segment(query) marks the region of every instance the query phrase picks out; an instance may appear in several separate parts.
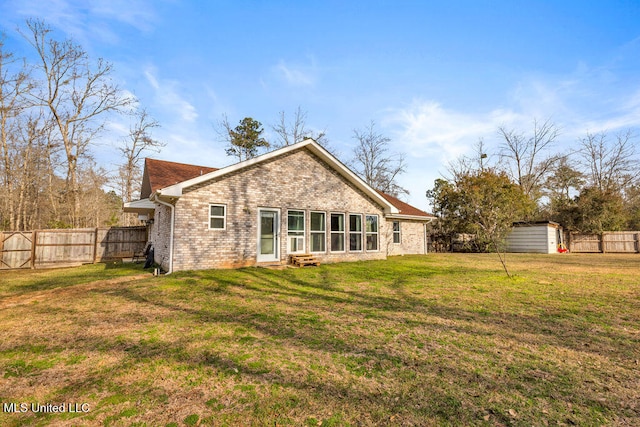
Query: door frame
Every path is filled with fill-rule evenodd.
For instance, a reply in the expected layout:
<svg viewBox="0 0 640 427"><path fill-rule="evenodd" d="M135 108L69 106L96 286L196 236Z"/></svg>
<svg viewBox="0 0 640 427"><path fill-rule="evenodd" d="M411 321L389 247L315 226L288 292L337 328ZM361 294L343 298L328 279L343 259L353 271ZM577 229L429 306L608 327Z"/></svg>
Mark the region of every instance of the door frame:
<svg viewBox="0 0 640 427"><path fill-rule="evenodd" d="M280 261L280 256L281 216L281 212L279 208L258 208L257 228L256 251L256 260L258 263L265 262L276 262ZM263 212L268 212L275 213L274 228L274 254L261 254L261 234L262 222L261 220Z"/></svg>

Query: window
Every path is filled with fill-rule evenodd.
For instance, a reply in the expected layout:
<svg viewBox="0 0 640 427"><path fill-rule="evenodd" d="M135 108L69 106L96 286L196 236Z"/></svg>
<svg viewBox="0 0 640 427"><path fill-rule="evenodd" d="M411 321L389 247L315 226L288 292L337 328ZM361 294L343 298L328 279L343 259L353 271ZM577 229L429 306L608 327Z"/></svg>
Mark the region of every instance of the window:
<svg viewBox="0 0 640 427"><path fill-rule="evenodd" d="M209 204L209 229L219 229L223 230L226 229L226 205Z"/></svg>
<svg viewBox="0 0 640 427"><path fill-rule="evenodd" d="M341 213L332 213L330 217L331 221L330 225L331 237L331 252L345 252L345 215Z"/></svg>
<svg viewBox="0 0 640 427"><path fill-rule="evenodd" d="M304 243L305 227L305 216L304 211L288 211L288 235L289 253L304 253L305 249Z"/></svg>
<svg viewBox="0 0 640 427"><path fill-rule="evenodd" d="M311 252L325 252L326 236L325 213L321 212L311 212L310 217L310 240Z"/></svg>
<svg viewBox="0 0 640 427"><path fill-rule="evenodd" d="M366 250L371 251L378 251L378 215L366 215Z"/></svg>
<svg viewBox="0 0 640 427"><path fill-rule="evenodd" d="M358 214L349 214L349 247L350 251L362 251L362 215Z"/></svg>
<svg viewBox="0 0 640 427"><path fill-rule="evenodd" d="M401 239L400 222L398 221L394 221L393 224L393 244L397 244L401 243Z"/></svg>

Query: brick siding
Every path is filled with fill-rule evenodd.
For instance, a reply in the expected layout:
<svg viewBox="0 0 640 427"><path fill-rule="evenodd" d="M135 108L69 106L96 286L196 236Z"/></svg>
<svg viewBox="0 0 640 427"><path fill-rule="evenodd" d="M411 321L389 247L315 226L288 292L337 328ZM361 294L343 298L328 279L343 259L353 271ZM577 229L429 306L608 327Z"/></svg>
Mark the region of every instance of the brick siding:
<svg viewBox="0 0 640 427"><path fill-rule="evenodd" d="M425 239L425 223L420 221L410 221L406 220L400 221L400 243L393 243L393 224L394 220L388 219L386 229L388 234L385 236L387 243L387 251L388 255L426 254Z"/></svg>
<svg viewBox="0 0 640 427"><path fill-rule="evenodd" d="M384 220L382 207L353 186L323 161L305 149L300 149L223 176L187 189L176 204L174 255L174 270L217 268L226 268L256 265L257 253L259 208L279 208L280 237L279 242L279 263L288 262L286 231L288 209L305 211L305 244L308 252L310 238L310 211L326 212L326 252L317 255L322 262L386 258L386 244L384 237L387 225ZM330 246L330 226L329 219L331 213L344 213L347 226L349 213L372 214L378 215L379 231L378 251L349 252L347 233L345 253L332 253L328 250ZM209 229L209 204L221 204L226 206L226 230ZM158 232L155 235L163 248L168 237ZM162 248L160 254L156 253L156 258L165 255ZM167 229L169 210L165 206L166 211Z"/></svg>

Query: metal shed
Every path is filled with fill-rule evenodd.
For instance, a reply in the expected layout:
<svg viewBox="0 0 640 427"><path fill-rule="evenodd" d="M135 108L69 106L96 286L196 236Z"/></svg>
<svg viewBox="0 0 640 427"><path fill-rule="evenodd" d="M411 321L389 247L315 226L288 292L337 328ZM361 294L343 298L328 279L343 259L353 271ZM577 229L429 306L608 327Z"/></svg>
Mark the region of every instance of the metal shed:
<svg viewBox="0 0 640 427"><path fill-rule="evenodd" d="M560 224L550 221L540 221L536 222L518 222L513 224L513 228L507 236L507 251L517 253L556 253L564 251L563 229Z"/></svg>

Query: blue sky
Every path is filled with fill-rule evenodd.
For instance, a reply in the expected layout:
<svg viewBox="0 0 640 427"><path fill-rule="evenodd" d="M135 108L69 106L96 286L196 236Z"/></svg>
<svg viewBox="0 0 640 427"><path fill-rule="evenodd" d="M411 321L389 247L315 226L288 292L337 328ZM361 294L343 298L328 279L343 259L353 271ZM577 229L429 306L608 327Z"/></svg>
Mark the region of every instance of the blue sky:
<svg viewBox="0 0 640 427"><path fill-rule="evenodd" d="M562 130L556 149L567 152L585 132L633 130L640 136L640 1L399 1L180 1L0 0L0 27L8 37L8 46L19 55L32 55L15 30L28 17L42 18L56 30L59 37L71 37L83 46L93 58L103 57L115 66L115 78L121 88L135 95L162 127L153 134L167 145L156 158L220 167L233 162L224 153L224 145L213 128L225 113L233 125L247 115L263 122L268 140L282 110L291 118L298 106L307 112L307 127L326 131L330 144L344 158L349 158L355 142L352 129L362 129L374 120L378 131L391 139L392 150L407 154L408 169L399 182L411 191L409 202L420 208L429 209L424 193L446 170L448 162L469 151L481 137L489 148L499 145L498 126L529 131L534 120L552 119ZM94 152L98 162L113 170L118 160L112 153L128 123L113 121Z"/></svg>

